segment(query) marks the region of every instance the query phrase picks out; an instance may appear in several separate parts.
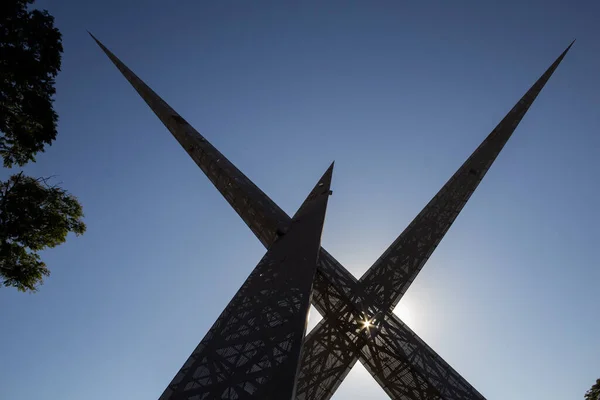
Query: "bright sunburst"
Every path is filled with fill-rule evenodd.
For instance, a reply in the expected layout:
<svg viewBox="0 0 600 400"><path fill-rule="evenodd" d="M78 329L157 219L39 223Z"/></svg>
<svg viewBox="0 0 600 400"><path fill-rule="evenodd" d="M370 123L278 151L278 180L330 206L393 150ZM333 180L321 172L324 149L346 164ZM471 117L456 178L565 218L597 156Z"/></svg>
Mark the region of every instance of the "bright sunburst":
<svg viewBox="0 0 600 400"><path fill-rule="evenodd" d="M366 320L361 321L362 327L364 329L368 329L374 326L373 321L368 319L364 319Z"/></svg>

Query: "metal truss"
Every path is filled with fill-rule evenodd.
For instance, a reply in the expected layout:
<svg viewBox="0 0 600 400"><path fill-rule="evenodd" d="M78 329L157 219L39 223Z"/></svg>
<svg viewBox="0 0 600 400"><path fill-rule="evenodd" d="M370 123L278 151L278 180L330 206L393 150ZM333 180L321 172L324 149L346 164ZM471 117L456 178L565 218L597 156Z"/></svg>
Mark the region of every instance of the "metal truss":
<svg viewBox="0 0 600 400"><path fill-rule="evenodd" d="M311 192L292 220L288 231L279 236L233 298L161 396L159 400L224 399L272 399L277 400L294 398L301 351L305 332L325 213L333 168L333 163Z"/></svg>
<svg viewBox="0 0 600 400"><path fill-rule="evenodd" d="M510 111L475 151L359 281L322 247L314 282L312 303L324 318L305 339L296 395L297 400L324 400L330 398L358 359L392 399L424 400L429 399L485 399L474 388L403 323L392 311L411 284L477 187L531 105L572 45L572 42ZM221 193L262 243L268 247L277 235L289 225L289 218L277 205L196 131L105 47L98 42L104 51Z"/></svg>

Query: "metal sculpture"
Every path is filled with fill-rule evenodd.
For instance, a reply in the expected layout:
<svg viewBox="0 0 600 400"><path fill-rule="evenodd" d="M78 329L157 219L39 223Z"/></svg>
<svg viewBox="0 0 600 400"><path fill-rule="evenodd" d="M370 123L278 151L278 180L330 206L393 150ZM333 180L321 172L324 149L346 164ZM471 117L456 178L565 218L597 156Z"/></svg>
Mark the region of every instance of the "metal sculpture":
<svg viewBox="0 0 600 400"><path fill-rule="evenodd" d="M305 332L325 213L333 168L333 163L314 188L292 219L289 229L278 237L183 366L162 395L159 400L198 399L294 399L301 351Z"/></svg>
<svg viewBox="0 0 600 400"><path fill-rule="evenodd" d="M517 103L450 179L359 281L322 247L313 288L312 303L324 318L305 339L296 395L298 400L325 400L331 397L357 360L361 361L391 399L421 400L428 399L485 399L482 395L476 390L393 313L395 307L444 236L540 92L573 44L572 42ZM103 45L97 41L99 45L179 142L266 248L289 226L290 218L264 193L196 131Z"/></svg>

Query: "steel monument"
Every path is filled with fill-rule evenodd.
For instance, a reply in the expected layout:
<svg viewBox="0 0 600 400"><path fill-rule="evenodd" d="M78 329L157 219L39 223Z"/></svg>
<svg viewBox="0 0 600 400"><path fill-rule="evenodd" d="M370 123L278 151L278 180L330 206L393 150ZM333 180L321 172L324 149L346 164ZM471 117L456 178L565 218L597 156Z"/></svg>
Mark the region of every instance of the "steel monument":
<svg viewBox="0 0 600 400"><path fill-rule="evenodd" d="M451 226L536 98L571 47L572 42L539 78L408 226L362 277L358 280L324 249L320 248L310 301L324 318L304 339L301 350L299 368L296 373L294 398L300 400L329 400L358 359L392 399L413 400L438 399L452 400L485 398L396 316L393 310ZM293 231L294 221L274 202L101 43L93 38L265 247L270 250L284 237ZM253 359L256 350L244 347L244 338L221 351L213 349L209 368L205 359L197 356L197 348L168 387L160 400L240 399L259 398L255 386L237 386L236 390L224 391L218 395L200 388L208 382L219 382L223 376L233 376L239 368L237 364L240 359ZM232 317L240 327L249 324L247 315L256 315L256 310L245 309ZM254 369L256 383L265 379L260 376L263 369L267 375L273 371L269 365ZM304 234L296 243L308 240L309 234ZM248 279L254 279L255 269Z"/></svg>

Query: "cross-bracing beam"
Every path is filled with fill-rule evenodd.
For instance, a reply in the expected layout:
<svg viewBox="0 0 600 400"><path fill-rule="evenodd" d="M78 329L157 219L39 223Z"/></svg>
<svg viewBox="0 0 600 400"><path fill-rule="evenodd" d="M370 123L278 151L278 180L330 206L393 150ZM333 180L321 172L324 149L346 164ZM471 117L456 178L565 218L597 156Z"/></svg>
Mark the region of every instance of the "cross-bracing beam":
<svg viewBox="0 0 600 400"><path fill-rule="evenodd" d="M392 313L393 309L437 246L545 84L571 47L572 43L529 90L413 221L359 281L322 247L314 283L312 303L324 318L305 339L297 391L297 399L319 400L329 399L358 358L392 399L485 399L475 389ZM266 247L281 233L288 229L290 218L277 205L105 47L97 41L108 56L253 232Z"/></svg>
<svg viewBox="0 0 600 400"><path fill-rule="evenodd" d="M333 163L310 193L292 219L289 231L279 237L269 248L267 252L163 393L159 400L209 399L266 400L294 400L297 381L297 374L306 326L314 277L316 272L322 231L333 169Z"/></svg>

